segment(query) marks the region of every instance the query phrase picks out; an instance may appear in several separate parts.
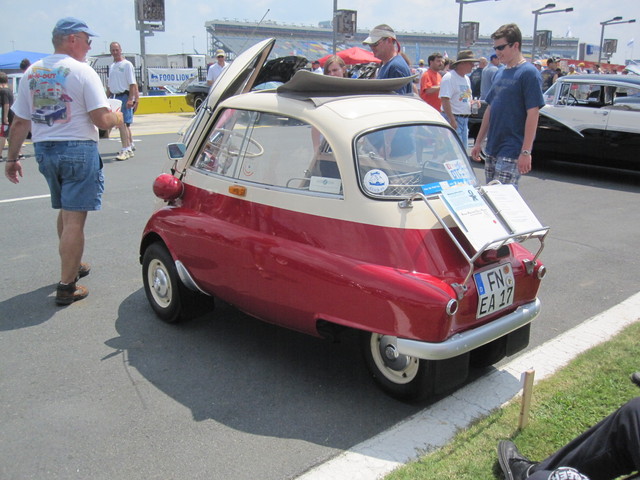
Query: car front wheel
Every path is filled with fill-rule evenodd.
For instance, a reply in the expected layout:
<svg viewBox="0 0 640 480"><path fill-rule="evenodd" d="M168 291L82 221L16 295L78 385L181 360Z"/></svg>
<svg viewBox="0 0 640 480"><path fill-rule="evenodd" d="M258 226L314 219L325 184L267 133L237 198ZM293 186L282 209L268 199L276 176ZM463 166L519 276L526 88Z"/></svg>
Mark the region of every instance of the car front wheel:
<svg viewBox="0 0 640 480"><path fill-rule="evenodd" d="M417 400L425 398L433 394L433 385L434 379L432 374L431 361L416 358L398 353L394 345L389 341L387 337L376 333L362 332L362 347L366 363L377 384L386 392L393 397L402 400Z"/></svg>
<svg viewBox="0 0 640 480"><path fill-rule="evenodd" d="M203 95L199 95L194 98L194 109L197 113L202 106L206 97L202 96Z"/></svg>
<svg viewBox="0 0 640 480"><path fill-rule="evenodd" d="M173 259L164 244L157 242L150 245L145 251L143 257L143 280L146 296L153 310L160 319L168 323L183 321L193 318L213 309L213 299L202 294L186 288L179 278Z"/></svg>

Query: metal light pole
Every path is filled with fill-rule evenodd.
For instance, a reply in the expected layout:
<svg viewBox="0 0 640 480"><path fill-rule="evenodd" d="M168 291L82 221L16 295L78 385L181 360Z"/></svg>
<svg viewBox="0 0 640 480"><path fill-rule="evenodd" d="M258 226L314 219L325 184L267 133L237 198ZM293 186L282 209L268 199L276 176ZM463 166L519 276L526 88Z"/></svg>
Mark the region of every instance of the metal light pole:
<svg viewBox="0 0 640 480"><path fill-rule="evenodd" d="M635 23L637 19L634 19L623 21L621 16L617 16L611 19L600 23L601 27L601 35L599 47L598 63L601 63L604 38L604 30L605 26L619 24L631 23Z"/></svg>
<svg viewBox="0 0 640 480"><path fill-rule="evenodd" d="M532 14L534 14L534 27L532 41L531 59L532 63L535 59L536 38L538 17L539 15L555 13L564 12L573 12L573 7L568 8L549 11L543 11L550 8L555 8L556 5L554 3L550 3L539 9L532 11Z"/></svg>
<svg viewBox="0 0 640 480"><path fill-rule="evenodd" d="M475 3L479 2L492 1L490 0L454 0L460 4L459 9L458 29L457 52L458 53L460 52L461 44L462 30L463 8L464 4ZM493 0L498 1L500 0Z"/></svg>

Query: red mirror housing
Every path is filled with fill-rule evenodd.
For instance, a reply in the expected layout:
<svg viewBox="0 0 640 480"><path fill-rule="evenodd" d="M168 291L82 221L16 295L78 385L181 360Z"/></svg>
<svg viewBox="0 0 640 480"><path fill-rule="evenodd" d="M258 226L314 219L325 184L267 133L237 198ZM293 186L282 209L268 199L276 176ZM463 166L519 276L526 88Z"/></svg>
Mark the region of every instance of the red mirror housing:
<svg viewBox="0 0 640 480"><path fill-rule="evenodd" d="M165 173L158 176L153 183L153 193L159 198L166 201L171 201L180 198L184 190L184 186L182 182L172 175Z"/></svg>

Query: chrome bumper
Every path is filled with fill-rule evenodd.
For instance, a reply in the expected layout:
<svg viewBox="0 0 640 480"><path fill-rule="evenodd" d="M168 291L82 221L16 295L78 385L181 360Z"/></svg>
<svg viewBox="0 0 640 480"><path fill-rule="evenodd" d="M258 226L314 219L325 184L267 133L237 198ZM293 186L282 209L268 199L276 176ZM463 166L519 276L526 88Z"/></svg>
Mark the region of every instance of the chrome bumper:
<svg viewBox="0 0 640 480"><path fill-rule="evenodd" d="M540 312L540 302L537 297L533 302L520 306L512 313L472 330L457 334L442 343L432 343L386 336L387 342L394 345L397 349L398 353L428 360L442 360L455 357L475 349L530 323Z"/></svg>

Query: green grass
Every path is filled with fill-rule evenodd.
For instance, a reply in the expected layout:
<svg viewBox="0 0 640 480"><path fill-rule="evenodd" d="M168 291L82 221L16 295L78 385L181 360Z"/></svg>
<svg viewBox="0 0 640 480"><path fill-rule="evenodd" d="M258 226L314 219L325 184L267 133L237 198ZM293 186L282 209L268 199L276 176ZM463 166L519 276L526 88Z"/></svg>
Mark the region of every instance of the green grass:
<svg viewBox="0 0 640 480"><path fill-rule="evenodd" d="M387 476L387 480L453 479L458 480L488 480L503 478L497 462L496 449L499 440L512 439L522 453L533 460L540 460L552 453L577 435L596 423L633 397L640 395L640 390L629 381L630 374L640 369L638 350L640 334L640 323L634 323L614 338L582 354L552 376L534 385L532 402L528 426L520 432L517 428L520 409L520 396L508 405L477 421L468 428L459 432L447 446L393 472Z"/></svg>

